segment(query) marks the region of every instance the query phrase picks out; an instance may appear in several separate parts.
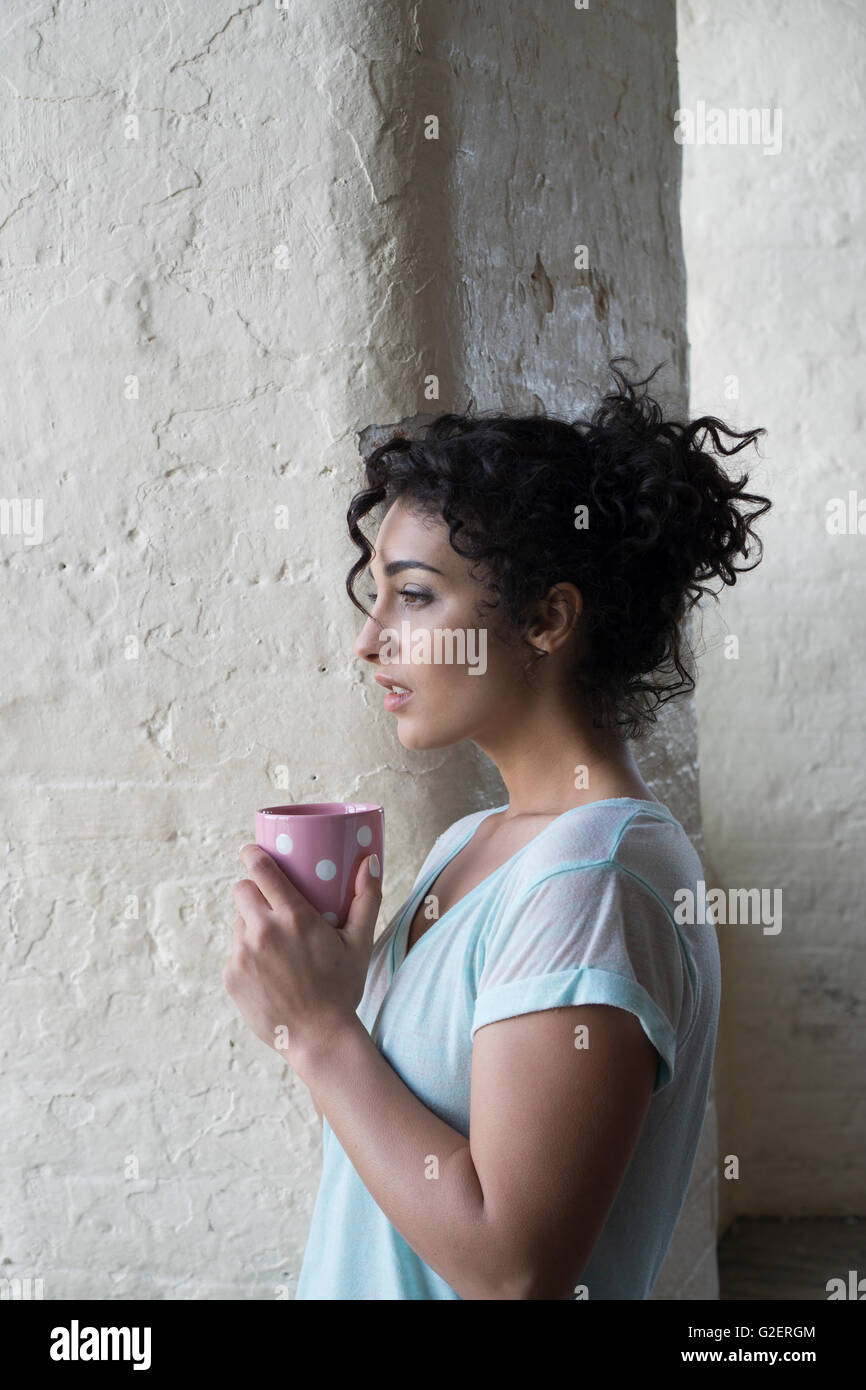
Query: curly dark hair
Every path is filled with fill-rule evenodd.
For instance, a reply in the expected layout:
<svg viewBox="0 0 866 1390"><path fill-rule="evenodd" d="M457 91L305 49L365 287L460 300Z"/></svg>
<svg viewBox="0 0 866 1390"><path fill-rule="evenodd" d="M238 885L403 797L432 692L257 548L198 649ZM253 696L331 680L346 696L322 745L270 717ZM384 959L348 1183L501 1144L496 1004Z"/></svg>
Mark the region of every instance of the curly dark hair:
<svg viewBox="0 0 866 1390"><path fill-rule="evenodd" d="M575 683L596 728L619 728L630 740L644 737L663 702L695 689L682 620L703 594L719 595L703 581L716 579L733 586L738 572L756 568L764 549L751 524L772 507L769 498L744 491L749 476L732 481L705 447L708 434L717 453L728 457L756 441L765 428L736 432L711 415L686 423L664 419L659 404L643 390L660 367L641 380L629 380L615 364L632 358L613 358L608 365L618 389L603 396L591 419L570 422L557 415L510 416L496 411L439 414L416 440L396 432L366 459L365 487L352 498L347 514L349 534L362 553L347 575L346 590L355 606L370 616L353 591L355 580L372 558L373 548L357 524L376 506L404 498L417 514L437 516L447 524L454 552L484 566L484 589L503 610L509 628L539 657L545 655L526 639L532 602L543 599L557 582L571 581L582 594L586 652L575 672ZM754 564L735 566L734 558L750 556L750 539L759 547ZM577 530L580 507L589 524ZM741 441L726 448L720 434ZM737 509L737 503L755 503L755 510Z"/></svg>

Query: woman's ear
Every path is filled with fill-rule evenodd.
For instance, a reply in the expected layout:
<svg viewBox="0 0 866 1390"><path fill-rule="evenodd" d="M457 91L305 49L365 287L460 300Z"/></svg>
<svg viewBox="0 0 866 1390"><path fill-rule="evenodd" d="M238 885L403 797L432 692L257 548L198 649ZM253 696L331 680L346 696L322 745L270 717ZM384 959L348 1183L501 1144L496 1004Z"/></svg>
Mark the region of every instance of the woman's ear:
<svg viewBox="0 0 866 1390"><path fill-rule="evenodd" d="M582 596L579 589L572 582L561 582L552 587L545 599L539 602L536 609L536 616L527 634L529 640L549 654L563 646L568 641L578 625L583 607Z"/></svg>

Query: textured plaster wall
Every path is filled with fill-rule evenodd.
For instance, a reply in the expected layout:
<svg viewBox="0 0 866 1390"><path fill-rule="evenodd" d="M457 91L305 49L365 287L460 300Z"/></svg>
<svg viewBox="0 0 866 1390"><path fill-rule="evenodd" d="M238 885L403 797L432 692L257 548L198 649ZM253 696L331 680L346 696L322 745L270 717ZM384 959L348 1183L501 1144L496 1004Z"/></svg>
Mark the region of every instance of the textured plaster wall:
<svg viewBox="0 0 866 1390"><path fill-rule="evenodd" d="M738 1159L739 1176L721 1180L722 1227L736 1214L841 1216L866 1210L863 995L864 707L862 689L866 602L866 518L843 534L827 533L828 501L854 493L865 512L862 454L864 408L864 99L866 64L862 10L838 0L730 7L690 0L679 8L680 105L781 110L782 150L767 156L758 145L684 145L683 223L688 270L693 414L716 413L739 428L766 426L760 449L743 452L757 491L770 494L776 506L764 522L765 560L706 613L699 711L701 796L708 864L722 887L782 889L782 930L770 935L751 921L719 928L724 973L720 1153ZM729 636L738 638L738 656L724 645Z"/></svg>
<svg viewBox="0 0 866 1390"><path fill-rule="evenodd" d="M500 797L496 773L468 748L407 755L351 647L357 625L341 586L354 552L343 532L362 447L386 424L467 404L580 412L607 379L603 364L612 352L635 351L642 366L664 359L674 401L685 402L684 276L677 221L680 153L669 132L676 95L674 4L659 0L632 19L624 7L429 5L118 4L41 7L14 0L4 8L0 276L3 497L42 503L42 535L9 528L0 538L6 655L2 684L3 977L2 1273L44 1279L45 1298L292 1298L318 1175L320 1134L306 1089L246 1028L220 983L234 911L230 893L257 806L288 800L375 798L386 806L385 921L404 897L432 838L457 816ZM656 1296L715 1297L715 1113L712 1103L689 1200ZM646 776L701 846L693 707L682 701L638 755ZM574 245L590 247L590 270L574 270ZM439 140L423 138L429 115L439 117Z"/></svg>

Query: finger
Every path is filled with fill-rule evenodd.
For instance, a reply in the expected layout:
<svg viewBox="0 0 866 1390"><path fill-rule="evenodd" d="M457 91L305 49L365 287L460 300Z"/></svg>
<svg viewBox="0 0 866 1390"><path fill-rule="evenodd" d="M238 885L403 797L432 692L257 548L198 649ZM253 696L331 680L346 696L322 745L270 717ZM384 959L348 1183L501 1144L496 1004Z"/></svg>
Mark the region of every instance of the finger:
<svg viewBox="0 0 866 1390"><path fill-rule="evenodd" d="M242 916L238 914L235 919L233 926L233 935L229 958L229 966L233 968L239 968L248 957L248 944L246 936L246 924Z"/></svg>
<svg viewBox="0 0 866 1390"><path fill-rule="evenodd" d="M371 944L382 899L382 887L380 862L378 856L374 854L369 856L363 861L355 882L356 891L343 930L344 935L352 942L356 941L365 945Z"/></svg>
<svg viewBox="0 0 866 1390"><path fill-rule="evenodd" d="M308 901L292 883L269 853L256 844L247 844L242 847L239 856L269 907L274 910L283 907L296 910L304 906L309 906Z"/></svg>
<svg viewBox="0 0 866 1390"><path fill-rule="evenodd" d="M232 888L232 893L237 911L245 923L249 923L272 911L270 904L257 885L249 879L243 879L235 883Z"/></svg>
<svg viewBox="0 0 866 1390"><path fill-rule="evenodd" d="M245 931L245 923L239 913L235 918L233 925L233 937L231 950L222 975L224 985L230 993L238 988L240 973L243 966L246 952Z"/></svg>

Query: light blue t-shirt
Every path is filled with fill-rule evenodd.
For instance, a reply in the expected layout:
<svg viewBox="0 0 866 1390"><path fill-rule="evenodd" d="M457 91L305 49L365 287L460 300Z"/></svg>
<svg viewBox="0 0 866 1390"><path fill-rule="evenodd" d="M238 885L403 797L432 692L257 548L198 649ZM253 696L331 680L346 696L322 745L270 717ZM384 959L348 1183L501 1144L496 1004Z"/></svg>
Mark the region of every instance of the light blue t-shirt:
<svg viewBox="0 0 866 1390"><path fill-rule="evenodd" d="M375 942L358 1015L388 1062L424 1105L469 1139L471 1061L474 1034L482 1025L530 1012L586 1003L614 1004L636 1015L659 1056L648 1114L611 1210L580 1281L589 1299L647 1299L661 1268L687 1191L706 1109L716 1040L720 995L720 962L714 924L683 925L677 890L696 891L704 870L680 822L659 802L617 797L565 811L429 927L406 956L405 947L411 920L443 866L461 850L482 820L507 806L473 813L457 821L436 840L419 872L412 893ZM460 1299L454 1289L413 1251L369 1194L324 1116L322 1172L296 1295L297 1300L401 1300Z"/></svg>

